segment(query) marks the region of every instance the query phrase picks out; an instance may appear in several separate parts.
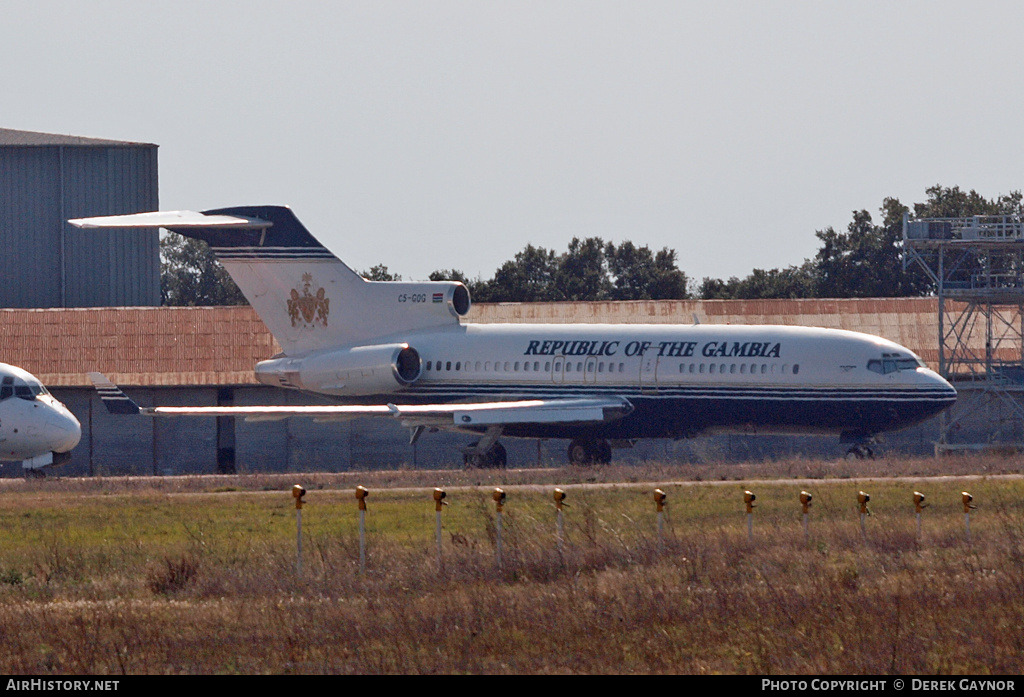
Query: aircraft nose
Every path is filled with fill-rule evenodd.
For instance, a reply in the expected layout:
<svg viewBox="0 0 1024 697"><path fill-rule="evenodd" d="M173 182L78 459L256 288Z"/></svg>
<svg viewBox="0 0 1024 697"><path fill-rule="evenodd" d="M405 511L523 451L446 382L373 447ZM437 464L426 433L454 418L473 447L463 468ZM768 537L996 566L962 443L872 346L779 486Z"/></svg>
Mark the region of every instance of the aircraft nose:
<svg viewBox="0 0 1024 697"><path fill-rule="evenodd" d="M61 453L70 451L79 443L81 436L81 425L75 416L65 408L61 410L55 409L49 420L54 438L51 449L55 452Z"/></svg>
<svg viewBox="0 0 1024 697"><path fill-rule="evenodd" d="M928 375L930 384L935 390L937 394L941 395L940 399L943 403L943 406L950 406L957 400L958 394L955 388L945 379L935 372L928 371Z"/></svg>

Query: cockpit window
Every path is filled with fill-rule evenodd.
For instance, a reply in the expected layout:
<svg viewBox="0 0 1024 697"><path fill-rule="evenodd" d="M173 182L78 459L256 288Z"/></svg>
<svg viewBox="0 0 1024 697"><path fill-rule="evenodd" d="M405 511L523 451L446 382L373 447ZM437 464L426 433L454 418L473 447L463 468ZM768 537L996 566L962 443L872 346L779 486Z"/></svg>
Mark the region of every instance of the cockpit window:
<svg viewBox="0 0 1024 697"><path fill-rule="evenodd" d="M44 386L36 380L24 380L11 376L4 376L0 382L0 401L10 398L15 396L29 401L34 400L37 395L45 394L49 394Z"/></svg>
<svg viewBox="0 0 1024 697"><path fill-rule="evenodd" d="M919 358L893 353L883 353L881 359L870 359L867 364L867 369L880 374L888 374L899 371L910 370L914 370L920 367L925 367L923 362Z"/></svg>

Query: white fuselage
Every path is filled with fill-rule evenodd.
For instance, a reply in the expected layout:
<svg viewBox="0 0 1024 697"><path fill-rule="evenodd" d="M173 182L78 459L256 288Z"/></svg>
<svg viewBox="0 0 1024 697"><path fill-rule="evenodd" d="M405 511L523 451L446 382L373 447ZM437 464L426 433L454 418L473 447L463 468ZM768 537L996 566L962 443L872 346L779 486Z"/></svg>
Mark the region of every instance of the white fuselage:
<svg viewBox="0 0 1024 697"><path fill-rule="evenodd" d="M468 324L441 330L405 333L381 339L377 361L351 363L352 349L322 351L260 363L256 371L262 382L340 397L383 396L391 400L434 402L610 395L625 397L637 408L636 413L608 430L608 437L648 437L680 435L710 430L871 434L916 423L950 405L956 399L953 388L905 348L879 337L846 331L804 327L709 325L502 325ZM394 365L386 360L397 345L414 348L422 366L414 379L394 380ZM550 427L531 431L555 436Z"/></svg>
<svg viewBox="0 0 1024 697"><path fill-rule="evenodd" d="M0 363L0 461L21 461L30 469L53 463L53 453L66 454L78 444L81 434L80 423L67 407L48 393L38 380L20 368Z"/></svg>

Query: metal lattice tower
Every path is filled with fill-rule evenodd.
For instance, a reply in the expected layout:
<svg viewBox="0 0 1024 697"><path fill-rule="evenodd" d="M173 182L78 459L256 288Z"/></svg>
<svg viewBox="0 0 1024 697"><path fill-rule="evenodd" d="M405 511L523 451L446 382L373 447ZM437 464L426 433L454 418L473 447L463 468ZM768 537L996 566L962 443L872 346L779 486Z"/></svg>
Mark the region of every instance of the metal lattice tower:
<svg viewBox="0 0 1024 697"><path fill-rule="evenodd" d="M959 394L957 403L940 417L940 432L935 453L997 447L1024 448L1024 221L1018 216L975 216L960 218L931 218L912 220L905 213L903 225L903 270L915 264L924 270L938 289L938 372L953 384Z"/></svg>

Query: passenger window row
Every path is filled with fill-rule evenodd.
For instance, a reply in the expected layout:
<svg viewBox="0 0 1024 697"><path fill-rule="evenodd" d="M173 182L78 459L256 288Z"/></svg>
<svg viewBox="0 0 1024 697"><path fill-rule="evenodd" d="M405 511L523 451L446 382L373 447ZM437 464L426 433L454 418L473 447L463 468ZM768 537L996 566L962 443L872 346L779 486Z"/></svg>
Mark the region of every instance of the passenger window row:
<svg viewBox="0 0 1024 697"><path fill-rule="evenodd" d="M515 372L534 373L541 372L552 373L552 361L483 361L426 361L425 369L430 372L449 371L485 373ZM790 364L740 363L679 363L679 374L738 374L742 375L769 374L799 374L800 364ZM595 373L625 373L625 363L564 360L564 373ZM563 359L556 359L554 363L555 372L563 371Z"/></svg>
<svg viewBox="0 0 1024 697"><path fill-rule="evenodd" d="M799 375L800 365L755 363L728 363L698 363L679 363L679 373L698 374L737 374L744 375L787 374Z"/></svg>
<svg viewBox="0 0 1024 697"><path fill-rule="evenodd" d="M482 372L486 373L497 372L540 372L551 373L553 365L551 361L483 361L464 361L439 361L426 361L425 370L433 372L440 371L449 371ZM564 361L564 369L565 373L578 372L584 372L584 363L586 363L586 370L589 374L595 370L599 373L621 373L625 371L625 363L608 363L601 361L596 363L592 361ZM563 370L563 359L556 359L554 366L555 371Z"/></svg>

